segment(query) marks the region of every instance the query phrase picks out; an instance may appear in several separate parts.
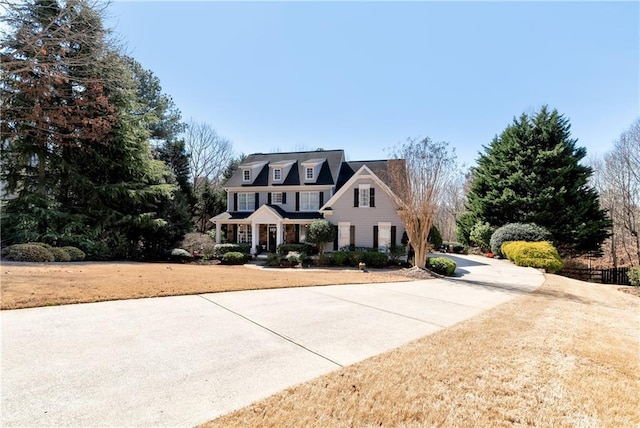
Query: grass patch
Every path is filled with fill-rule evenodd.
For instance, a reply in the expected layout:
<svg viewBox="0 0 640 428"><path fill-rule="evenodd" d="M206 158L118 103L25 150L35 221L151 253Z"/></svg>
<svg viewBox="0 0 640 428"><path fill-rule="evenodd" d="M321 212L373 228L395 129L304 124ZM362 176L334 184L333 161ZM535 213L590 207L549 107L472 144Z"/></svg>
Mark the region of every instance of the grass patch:
<svg viewBox="0 0 640 428"><path fill-rule="evenodd" d="M394 350L289 389L208 423L203 427L278 426L475 426L510 427L515 425L552 426L638 426L640 422L640 367L638 326L640 321L640 298L617 291L614 286L599 286L548 274L546 283L535 292L515 299L479 316Z"/></svg>
<svg viewBox="0 0 640 428"><path fill-rule="evenodd" d="M0 309L10 309L127 299L196 294L230 291L308 286L406 281L410 278L384 273L363 273L356 270L282 270L250 268L243 266L120 262L105 262L99 263L79 262L66 264L3 264L0 291Z"/></svg>

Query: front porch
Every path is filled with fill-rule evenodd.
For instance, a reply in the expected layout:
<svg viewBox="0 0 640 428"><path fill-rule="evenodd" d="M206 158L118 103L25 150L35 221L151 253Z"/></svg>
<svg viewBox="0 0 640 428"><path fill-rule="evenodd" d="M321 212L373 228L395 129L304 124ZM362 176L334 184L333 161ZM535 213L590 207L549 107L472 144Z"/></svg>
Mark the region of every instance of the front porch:
<svg viewBox="0 0 640 428"><path fill-rule="evenodd" d="M216 243L244 243L251 244L251 254L258 254L264 252L274 253L279 245L286 243L300 243L305 241L307 226L319 217L319 213L288 213L268 205L263 205L256 211L252 213L224 213L211 219L216 227ZM296 219L291 215L286 214L295 214Z"/></svg>

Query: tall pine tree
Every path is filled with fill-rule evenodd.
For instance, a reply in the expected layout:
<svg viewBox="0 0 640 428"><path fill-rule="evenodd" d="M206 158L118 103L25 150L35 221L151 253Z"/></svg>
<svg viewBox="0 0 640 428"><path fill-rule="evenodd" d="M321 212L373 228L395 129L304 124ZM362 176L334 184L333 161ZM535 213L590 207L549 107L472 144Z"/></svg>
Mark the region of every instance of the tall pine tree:
<svg viewBox="0 0 640 428"><path fill-rule="evenodd" d="M609 234L610 222L605 211L600 208L598 193L587 184L593 170L579 163L586 155L586 149L576 146L577 140L571 138L569 121L555 110L550 112L545 105L540 111L530 116L524 113L491 142L479 159L475 177L468 195L468 209L475 218L488 222L495 227L514 222L535 223L548 229L562 252L567 255L581 254L600 251L603 242Z"/></svg>

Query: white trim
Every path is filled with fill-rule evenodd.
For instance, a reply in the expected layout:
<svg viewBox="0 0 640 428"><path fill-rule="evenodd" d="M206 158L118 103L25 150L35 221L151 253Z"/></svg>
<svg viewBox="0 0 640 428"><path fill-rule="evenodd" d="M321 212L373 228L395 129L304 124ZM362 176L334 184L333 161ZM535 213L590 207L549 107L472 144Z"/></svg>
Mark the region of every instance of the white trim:
<svg viewBox="0 0 640 428"><path fill-rule="evenodd" d="M264 192L279 191L285 192L294 191L319 191L332 190L334 185L326 185L304 184L305 185L285 186L249 186L227 187L222 188L228 192L245 192L250 191L262 193Z"/></svg>
<svg viewBox="0 0 640 428"><path fill-rule="evenodd" d="M283 168L279 167L274 167L273 170L273 181L280 182L283 180ZM279 178L276 178L276 171L279 172L280 176Z"/></svg>
<svg viewBox="0 0 640 428"><path fill-rule="evenodd" d="M283 192L279 191L275 192L270 192L271 196L271 204L276 205L282 205L283 203L283 196L282 198ZM280 201L278 202L277 203L274 199L274 195L275 195L278 194L280 195Z"/></svg>
<svg viewBox="0 0 640 428"><path fill-rule="evenodd" d="M243 168L242 173L242 181L245 182L251 182L252 180L252 168ZM246 173L248 173L248 178L246 178Z"/></svg>
<svg viewBox="0 0 640 428"><path fill-rule="evenodd" d="M316 167L315 166L311 167L312 166L308 166L304 167L304 180L307 181L315 181L315 171ZM311 177L308 176L308 172L311 171Z"/></svg>
<svg viewBox="0 0 640 428"><path fill-rule="evenodd" d="M338 222L338 249L351 245L351 235L350 231L351 223L349 222Z"/></svg>
<svg viewBox="0 0 640 428"><path fill-rule="evenodd" d="M237 193L238 203L237 212L251 212L255 210L256 209L255 204L255 192L239 192ZM245 195L246 200L245 201L246 209L242 209L241 206L240 197L241 195ZM251 204L249 204L249 201L251 201Z"/></svg>
<svg viewBox="0 0 640 428"><path fill-rule="evenodd" d="M363 165L319 210L321 213L328 208L339 199L355 184L357 180L364 179L371 179L377 184L375 185L390 196L393 202L395 202L398 208L400 205L399 199L386 184L365 165ZM367 175L362 175L366 173Z"/></svg>

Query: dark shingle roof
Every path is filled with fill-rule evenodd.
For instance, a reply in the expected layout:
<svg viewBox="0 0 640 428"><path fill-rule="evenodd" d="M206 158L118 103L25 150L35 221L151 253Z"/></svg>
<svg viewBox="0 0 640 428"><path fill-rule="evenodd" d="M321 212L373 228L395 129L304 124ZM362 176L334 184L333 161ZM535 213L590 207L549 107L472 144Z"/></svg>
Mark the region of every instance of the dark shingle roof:
<svg viewBox="0 0 640 428"><path fill-rule="evenodd" d="M327 150L325 151L291 152L283 153L255 153L247 156L242 165L256 165L256 163L267 162L256 175L253 183L243 183L242 178L242 170L240 167L223 186L228 187L266 186L271 185L277 186L282 185L333 185L337 182L341 163L344 159L344 150ZM274 164L282 164L283 161L295 161L282 183L272 183L272 177L270 173L269 163ZM321 159L325 159L314 183L305 183L304 176L304 169L301 164L308 161L317 161Z"/></svg>
<svg viewBox="0 0 640 428"><path fill-rule="evenodd" d="M392 186L390 176L389 163L396 160L372 160L370 161L356 161L343 163L337 183L336 191L340 189L360 168L365 165L384 183L391 188Z"/></svg>

